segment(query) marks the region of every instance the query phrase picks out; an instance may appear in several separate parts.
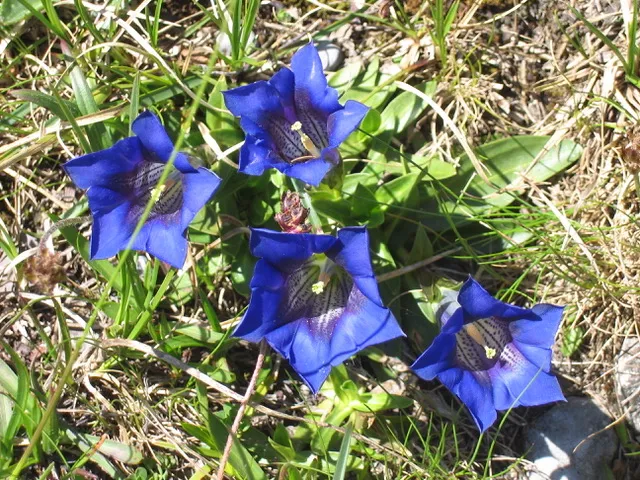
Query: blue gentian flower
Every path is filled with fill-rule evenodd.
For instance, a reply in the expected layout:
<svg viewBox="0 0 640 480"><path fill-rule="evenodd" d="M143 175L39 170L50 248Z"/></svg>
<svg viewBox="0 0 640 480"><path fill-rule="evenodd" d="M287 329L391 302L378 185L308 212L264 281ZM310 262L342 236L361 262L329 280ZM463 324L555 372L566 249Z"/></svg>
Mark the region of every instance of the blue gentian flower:
<svg viewBox="0 0 640 480"><path fill-rule="evenodd" d="M171 168L163 190L153 207L144 225L134 240L131 249L144 251L177 268L183 267L187 252L186 229L195 216L214 193L220 184L220 177L203 167L195 168L184 153L177 153L172 167L166 167L174 146L159 120L153 113L146 111L138 116L131 126L136 136L120 140L110 148L73 159L65 164L64 168L78 188L87 189L89 206L93 219L90 254L92 259L103 259L113 256L127 247L136 226L165 168Z"/></svg>
<svg viewBox="0 0 640 480"><path fill-rule="evenodd" d="M251 175L261 175L265 169L274 168L289 176L317 186L331 169L340 162L337 147L359 126L369 108L358 102L350 100L343 107L338 101L338 94L336 90L328 86L316 48L311 42L293 55L290 68L282 68L268 81L260 81L223 92L227 108L241 119L241 125L246 134L245 142L240 151L239 171Z"/></svg>
<svg viewBox="0 0 640 480"><path fill-rule="evenodd" d="M258 258L251 284L251 296L248 308L234 335L256 343L264 338L279 353L285 358L315 394L334 367L368 346L381 343L404 335L390 310L382 304L370 259L368 231L363 227L349 227L339 230L337 237L304 233L284 233L263 229L252 229L250 247L252 254Z"/></svg>
<svg viewBox="0 0 640 480"><path fill-rule="evenodd" d="M516 406L532 406L564 400L558 381L550 372L552 352L551 348L562 317L563 307L546 304L535 305L531 310L507 304L495 299L474 280L470 277L461 288L457 300L459 307L451 313L451 309L445 309L442 329L431 345L412 365L412 369L422 378L431 380L436 377L468 407L479 429L484 431L493 424L497 417L496 410L506 410Z"/></svg>

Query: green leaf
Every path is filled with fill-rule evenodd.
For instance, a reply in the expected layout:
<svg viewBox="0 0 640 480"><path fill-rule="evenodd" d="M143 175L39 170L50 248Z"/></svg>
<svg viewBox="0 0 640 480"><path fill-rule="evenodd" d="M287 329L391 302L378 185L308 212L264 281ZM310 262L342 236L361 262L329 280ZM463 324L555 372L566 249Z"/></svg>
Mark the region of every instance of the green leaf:
<svg viewBox="0 0 640 480"><path fill-rule="evenodd" d="M351 439L353 430L353 426L350 422L346 427L344 436L341 445L338 458L336 464L333 480L344 480L345 475L347 470L347 466L349 455L351 448Z"/></svg>
<svg viewBox="0 0 640 480"><path fill-rule="evenodd" d="M139 464L143 459L142 453L137 449L129 445L117 441L105 439L101 437L77 432L69 428L65 432L68 438L84 452L90 451L97 448L97 451L113 459L126 464L133 465Z"/></svg>
<svg viewBox="0 0 640 480"><path fill-rule="evenodd" d="M585 332L583 328L579 327L575 327L564 330L563 335L563 339L562 343L561 348L563 355L569 358L575 354L581 346L585 336Z"/></svg>
<svg viewBox="0 0 640 480"><path fill-rule="evenodd" d="M404 159L408 159L409 165L413 165L419 170L424 169L419 166L430 160L420 156L415 156L411 153L402 153L391 146L392 138L398 138L403 131L410 125L415 123L422 115L428 106L427 102L410 92L402 92L390 101L381 114L381 124L371 143L371 149L368 155L370 162L365 169L376 174L380 178L385 173L404 174L403 166L400 162ZM437 84L434 80L419 84L416 88L430 97L435 93ZM439 174L437 170L434 164L434 173ZM433 175L436 179L439 175Z"/></svg>
<svg viewBox="0 0 640 480"><path fill-rule="evenodd" d="M378 133L391 132L396 136L402 133L410 124L414 124L422 115L424 111L429 107L425 100L410 92L404 91L395 97L385 108L381 114L381 125ZM431 98L435 92L437 87L437 82L433 80L420 84L416 88Z"/></svg>
<svg viewBox="0 0 640 480"><path fill-rule="evenodd" d="M511 186L526 173L527 177L535 182L542 182L565 169L581 157L582 148L571 140L564 140L547 152L542 154L541 158L531 166L534 159L542 152L550 137L542 136L517 136L491 142L477 148L475 152L489 171L488 178L499 190ZM495 194L497 190L476 176L471 182L468 192L477 196L487 196L486 201L490 205L503 207L512 203L516 199L512 193ZM463 187L475 172L473 166L467 156L463 155L460 160L460 168L457 176L452 185Z"/></svg>
<svg viewBox="0 0 640 480"><path fill-rule="evenodd" d="M186 272L183 272L174 278L167 293L169 299L176 304L181 305L187 302L193 297L194 291L194 287L192 283L190 275Z"/></svg>
<svg viewBox="0 0 640 480"><path fill-rule="evenodd" d="M231 265L230 274L234 287L239 294L248 297L250 293L249 282L253 275L256 259L249 253L248 249L244 249L239 255L235 257Z"/></svg>
<svg viewBox="0 0 640 480"><path fill-rule="evenodd" d="M32 436L43 414L39 404L31 389L31 378L28 370L25 364L17 353L6 343L0 339L0 347L9 354L17 373L13 373L11 369L0 359L0 389L4 390L11 399L15 399L14 410L6 433L8 437L4 439L13 441L15 434L22 425L29 436ZM39 444L36 449L36 456L40 448Z"/></svg>
<svg viewBox="0 0 640 480"><path fill-rule="evenodd" d="M11 419L13 415L15 396L11 394L17 392L18 386L18 379L16 374L9 367L6 363L0 359L0 437L5 440L11 440L9 432L11 424Z"/></svg>
<svg viewBox="0 0 640 480"><path fill-rule="evenodd" d="M409 265L413 264L430 257L433 255L433 247L431 242L427 235L426 230L421 224L418 228L415 236L413 245L406 262Z"/></svg>
<svg viewBox="0 0 640 480"><path fill-rule="evenodd" d="M25 19L31 15L31 10L23 4L26 3L34 9L41 10L44 8L41 0L3 0L0 5L0 24L11 25L19 22Z"/></svg>
<svg viewBox="0 0 640 480"><path fill-rule="evenodd" d="M212 331L210 328L206 328L198 325L182 325L175 328L175 332L184 335L204 343L213 344L217 344L221 339L225 337L225 334Z"/></svg>
<svg viewBox="0 0 640 480"><path fill-rule="evenodd" d="M242 141L244 137L242 132L238 127L238 123L233 115L227 109L223 99L222 91L229 89L225 77L221 75L215 85L215 86L208 99L208 103L216 108L216 110L207 109L205 115L206 124L209 129L222 149L228 148Z"/></svg>
<svg viewBox="0 0 640 480"><path fill-rule="evenodd" d="M415 352L423 352L438 334L440 329L440 323L436 313L443 298L453 290L457 291L459 286L447 279L434 279L428 273L421 272L403 276L403 288L409 293L401 297L402 314L402 327Z"/></svg>
<svg viewBox="0 0 640 480"><path fill-rule="evenodd" d="M443 180L452 177L456 174L456 166L449 162L443 160L439 155L430 157L426 157L419 155L410 155L407 161L410 172L421 173L429 180ZM399 164L395 169L393 165L387 165L387 172L391 174L402 174L401 167Z"/></svg>
<svg viewBox="0 0 640 480"><path fill-rule="evenodd" d="M382 211L386 211L390 206L406 206L406 205L418 182L421 175L417 173L411 173L397 178L379 187L375 194L376 200L381 204L380 207Z"/></svg>
<svg viewBox="0 0 640 480"><path fill-rule="evenodd" d="M380 225L384 222L384 215L381 207L372 192L366 186L359 184L356 189L351 198L351 219L361 225L366 225L370 228L374 228Z"/></svg>
<svg viewBox="0 0 640 480"><path fill-rule="evenodd" d="M366 150L369 146L380 126L381 120L380 115L376 109L370 109L361 123L358 129L349 136L347 140L340 145L340 151L343 157L356 157Z"/></svg>
<svg viewBox="0 0 640 480"><path fill-rule="evenodd" d="M12 95L22 101L29 102L46 109L62 120L68 120L64 110L60 107L59 102L55 97L36 90L19 89L11 92ZM74 103L67 100L62 100L67 108L67 110L71 112L74 118L80 116L80 111Z"/></svg>
<svg viewBox="0 0 640 480"><path fill-rule="evenodd" d="M328 85L336 89L341 94L349 89L360 73L363 67L363 64L360 60L349 64L331 75L328 79Z"/></svg>
<svg viewBox="0 0 640 480"><path fill-rule="evenodd" d="M252 455L241 443L235 438L229 458L229 464L235 472L237 477L233 476L230 478L240 478L249 480L268 479ZM208 415L208 424L210 437L213 442L213 446L218 452L222 452L228 436L228 430L224 423L215 415Z"/></svg>
<svg viewBox="0 0 640 480"><path fill-rule="evenodd" d="M89 115L100 111L93 96L92 90L81 68L69 57L67 63L71 66L70 75L71 81L77 106L82 115ZM91 146L94 151L105 149L111 146L113 142L109 133L102 123L96 123L85 127ZM68 57L73 54L65 42L61 42L61 47L64 54Z"/></svg>
<svg viewBox="0 0 640 480"><path fill-rule="evenodd" d="M129 117L129 135L133 135L132 125L135 119L138 115L140 102L140 73L141 72L137 71L134 77L132 87L130 100Z"/></svg>
<svg viewBox="0 0 640 480"><path fill-rule="evenodd" d="M351 203L346 199L341 197L339 193L334 190L321 190L315 189L309 192L313 207L319 214L326 216L335 220L343 225L349 224L351 212Z"/></svg>
<svg viewBox="0 0 640 480"><path fill-rule="evenodd" d="M12 260L20 253L4 221L0 217L0 248L9 259Z"/></svg>
<svg viewBox="0 0 640 480"><path fill-rule="evenodd" d="M348 100L354 100L364 104L374 109L383 104L396 88L394 84L382 85L391 78L391 75L380 73L380 59L376 55L370 63L365 72L358 76L349 90L339 100L343 104Z"/></svg>
<svg viewBox="0 0 640 480"><path fill-rule="evenodd" d="M429 183L421 185L422 198L430 199L421 204L421 209L431 214L427 223L430 228L437 231L444 231L451 228L451 223L457 226L470 221L473 217L485 214L500 207L506 207L516 199L518 194L516 188L522 186L520 181L523 174L534 183L542 182L563 171L580 158L583 149L571 140L563 140L548 151L541 154L550 137L544 136L517 136L490 142L477 148L475 152L487 168L487 176L494 186L488 184L477 175L471 162L465 154L461 158L457 176L445 180L440 187ZM538 154L542 155L535 163L532 163Z"/></svg>
<svg viewBox="0 0 640 480"><path fill-rule="evenodd" d="M362 412L377 412L394 409L402 409L411 407L413 404L413 400L409 398L398 395L389 394L384 392L382 393L365 393L360 395L359 401L352 404L355 410Z"/></svg>

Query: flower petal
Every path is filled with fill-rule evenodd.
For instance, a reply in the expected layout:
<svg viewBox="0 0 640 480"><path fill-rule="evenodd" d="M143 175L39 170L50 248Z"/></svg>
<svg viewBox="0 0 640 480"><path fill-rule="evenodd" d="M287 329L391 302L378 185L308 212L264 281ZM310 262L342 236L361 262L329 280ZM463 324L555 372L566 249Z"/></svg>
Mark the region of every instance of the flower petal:
<svg viewBox="0 0 640 480"><path fill-rule="evenodd" d="M185 235L185 230L176 218L172 221L167 221L167 218L159 217L147 222L146 226L150 229L145 250L150 254L164 262L169 264L178 269L182 268L186 259L188 244Z"/></svg>
<svg viewBox="0 0 640 480"><path fill-rule="evenodd" d="M336 148L348 138L352 132L357 129L369 110L368 107L356 101L350 100L346 102L343 108L331 114L328 118L328 146Z"/></svg>
<svg viewBox="0 0 640 480"><path fill-rule="evenodd" d="M330 343L327 338L318 337L306 321L302 318L301 320L285 324L268 333L265 337L270 345L289 362L291 366L300 376L315 394L331 371L331 360Z"/></svg>
<svg viewBox="0 0 640 480"><path fill-rule="evenodd" d="M138 137L129 137L117 142L110 148L78 157L67 162L62 166L77 187L84 189L94 186L109 186L113 177L131 172L144 160L142 154L142 145Z"/></svg>
<svg viewBox="0 0 640 480"><path fill-rule="evenodd" d="M516 320L511 323L511 331L513 338L522 343L544 348L550 348L554 344L556 335L562 319L563 307L556 306L548 304L541 304L533 306L532 311L538 318Z"/></svg>
<svg viewBox="0 0 640 480"><path fill-rule="evenodd" d="M532 318L533 316L530 310L525 309L512 305L501 302L493 297L476 281L471 276L463 285L459 293L458 301L471 320L487 318L494 316L506 320L520 318Z"/></svg>
<svg viewBox="0 0 640 480"><path fill-rule="evenodd" d="M326 78L322 68L322 64L316 48L313 43L309 43L294 54L291 61L291 68L295 77L295 95L296 109L307 102L326 116L342 108L338 101L338 95L336 90L328 86Z"/></svg>
<svg viewBox="0 0 640 480"><path fill-rule="evenodd" d="M458 297L458 291L446 288L445 289L441 289L442 297L437 307L435 314L437 320L442 326L446 325L455 312L460 309L460 305L457 299Z"/></svg>
<svg viewBox="0 0 640 480"><path fill-rule="evenodd" d="M263 127L265 118L269 115L283 115L283 109L278 91L271 83L264 81L258 81L253 83L222 92L224 98L225 104L234 116L248 119L254 123Z"/></svg>
<svg viewBox="0 0 640 480"><path fill-rule="evenodd" d="M434 340L427 350L421 354L411 366L411 369L420 377L426 380L432 380L439 374L444 371L454 367L454 360L456 345L456 339L455 335L440 333Z"/></svg>
<svg viewBox="0 0 640 480"><path fill-rule="evenodd" d="M282 319L278 315L283 296L282 289L285 283L285 277L278 269L262 258L256 264L251 282L251 301L242 319L234 331L233 336L240 337L248 341L257 343L270 331L278 327Z"/></svg>
<svg viewBox="0 0 640 480"><path fill-rule="evenodd" d="M513 342L516 347L528 361L537 367L548 373L551 369L552 351L550 348L542 348L519 342L518 340L514 339Z"/></svg>
<svg viewBox="0 0 640 480"><path fill-rule="evenodd" d="M93 222L91 238L90 259L103 259L111 257L115 255L126 247L135 227L128 218L131 205L127 201L106 212L93 213ZM91 187L94 189L99 187Z"/></svg>
<svg viewBox="0 0 640 480"><path fill-rule="evenodd" d="M336 263L346 269L353 278L360 291L373 302L382 307L382 301L379 293L378 286L372 266L369 248L370 243L368 230L364 227L347 227L340 230L337 235L338 241L326 254L336 262Z"/></svg>
<svg viewBox="0 0 640 480"><path fill-rule="evenodd" d="M240 149L239 166L238 171L250 175L261 175L267 169L276 167L277 163L281 163L283 168L287 165L283 160L279 162L272 160L272 150L267 141L247 134L244 145Z"/></svg>
<svg viewBox="0 0 640 480"><path fill-rule="evenodd" d="M314 186L318 186L324 177L335 165L322 158L316 158L304 162L291 164L280 164L274 165L276 168L286 175L304 181L304 182Z"/></svg>
<svg viewBox="0 0 640 480"><path fill-rule="evenodd" d="M250 250L253 255L259 258L263 258L273 265L278 267L281 271L290 272L315 253L323 253L327 250L335 243L336 239L329 235L301 234L296 234L277 232L267 229L251 228Z"/></svg>
<svg viewBox="0 0 640 480"><path fill-rule="evenodd" d="M169 160L174 149L174 146L165 129L157 116L150 111L144 111L133 122L131 128L142 144L145 151L147 161L165 163ZM185 157L180 159L176 156L174 163L175 167L181 170L189 171L193 170Z"/></svg>
<svg viewBox="0 0 640 480"><path fill-rule="evenodd" d="M187 173L182 176L183 190L183 201L181 223L183 230L187 228L193 219L209 200L220 186L221 180L215 173L203 167L199 167L194 173Z"/></svg>
<svg viewBox="0 0 640 480"><path fill-rule="evenodd" d="M540 368L529 361L517 348L514 344L509 344L503 352L500 362L488 372L494 385L494 400L496 408L500 410L505 410L519 405L532 406L544 404L556 401L565 400L556 378L545 372Z"/></svg>
<svg viewBox="0 0 640 480"><path fill-rule="evenodd" d="M438 379L466 405L480 431L484 432L495 422L497 415L493 402L491 384L488 376L477 372L475 374L461 369L453 368L438 374Z"/></svg>
<svg viewBox="0 0 640 480"><path fill-rule="evenodd" d="M366 298L361 292L355 290L342 317L337 323L331 338L331 348L334 355L333 366L338 365L355 353L369 346L386 342L393 339L406 336L400 328L394 316L388 308L380 306Z"/></svg>
<svg viewBox="0 0 640 480"><path fill-rule="evenodd" d="M127 196L120 192L103 186L91 186L87 192L89 207L92 215L103 215L108 213L117 207L126 202L129 208L131 206Z"/></svg>
<svg viewBox="0 0 640 480"><path fill-rule="evenodd" d="M315 394L317 393L333 366L339 365L356 353L368 346L378 344L404 335L390 311L375 304L367 299L358 292L354 292L360 303L356 310L353 305L347 307L344 312L335 322L332 328L321 328L311 319L304 318L285 324L265 335L270 345L289 361L292 367L303 379Z"/></svg>
<svg viewBox="0 0 640 480"><path fill-rule="evenodd" d="M296 122L295 113L294 97L295 83L295 78L293 73L290 69L285 67L276 72L268 82L271 85L276 89L280 96L280 100L285 112L285 117L292 123Z"/></svg>

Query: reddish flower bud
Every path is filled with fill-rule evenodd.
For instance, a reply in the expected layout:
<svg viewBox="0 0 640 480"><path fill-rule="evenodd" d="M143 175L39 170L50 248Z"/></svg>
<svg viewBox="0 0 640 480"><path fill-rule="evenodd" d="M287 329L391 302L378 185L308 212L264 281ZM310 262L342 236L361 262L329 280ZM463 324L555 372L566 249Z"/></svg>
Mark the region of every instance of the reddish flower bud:
<svg viewBox="0 0 640 480"><path fill-rule="evenodd" d="M275 215L275 219L285 233L307 233L311 231L311 225L305 222L308 216L308 210L302 205L300 197L297 193L289 191L283 194L281 201L281 212Z"/></svg>

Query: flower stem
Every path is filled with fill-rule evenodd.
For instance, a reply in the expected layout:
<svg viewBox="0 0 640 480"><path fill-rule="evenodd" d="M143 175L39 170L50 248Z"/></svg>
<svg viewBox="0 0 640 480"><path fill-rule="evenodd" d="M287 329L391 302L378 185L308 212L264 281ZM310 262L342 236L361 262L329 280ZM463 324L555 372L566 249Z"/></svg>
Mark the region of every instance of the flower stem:
<svg viewBox="0 0 640 480"><path fill-rule="evenodd" d="M263 364L268 345L264 339L260 344L260 349L254 370L248 386L233 423L226 442L222 457L221 457L217 474L217 480L223 480L226 465L228 461L235 438L246 409L255 390L259 373Z"/></svg>
<svg viewBox="0 0 640 480"><path fill-rule="evenodd" d="M50 237L57 231L61 229L71 225L80 224L91 220L91 215L76 217L66 218L59 220L50 227L43 235L40 240L39 245L39 249L43 251L46 247L46 244Z"/></svg>
<svg viewBox="0 0 640 480"><path fill-rule="evenodd" d="M323 232L322 223L316 211L314 210L310 196L308 192L305 187L305 183L300 180L296 179L292 179L293 184L294 188L299 195L303 202L305 207L309 210L309 220L316 231L316 233L322 234Z"/></svg>

